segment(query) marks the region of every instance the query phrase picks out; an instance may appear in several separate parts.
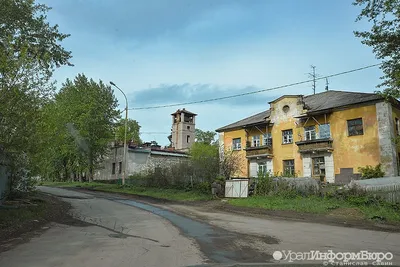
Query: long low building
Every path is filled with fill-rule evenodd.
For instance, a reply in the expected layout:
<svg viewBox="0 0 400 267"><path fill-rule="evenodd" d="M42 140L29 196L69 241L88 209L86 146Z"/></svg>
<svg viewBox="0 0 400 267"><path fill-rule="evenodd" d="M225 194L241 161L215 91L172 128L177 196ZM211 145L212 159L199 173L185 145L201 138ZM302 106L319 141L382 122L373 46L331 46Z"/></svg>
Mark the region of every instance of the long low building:
<svg viewBox="0 0 400 267"><path fill-rule="evenodd" d="M329 183L346 183L361 176L357 168L381 163L387 176L396 176L400 173L398 167L400 150L393 140L400 134L400 103L395 99L387 101L377 94L339 91L327 91L320 93L306 96L300 95L284 95L268 103L270 107L257 114L217 129L220 134L220 141L224 148L240 154L242 170L235 176L246 177L256 177L259 172L268 172L285 176L313 177L318 179L322 176Z"/></svg>
<svg viewBox="0 0 400 267"><path fill-rule="evenodd" d="M163 149L157 146L139 147L141 146L128 146L126 163L128 164L126 169L127 173L126 177L136 174L145 172L156 167L169 166L187 159L189 157L186 153L179 151ZM95 170L94 180L112 180L121 178L123 174L123 153L124 149L122 145L116 145L111 148L108 154L101 163L100 167Z"/></svg>

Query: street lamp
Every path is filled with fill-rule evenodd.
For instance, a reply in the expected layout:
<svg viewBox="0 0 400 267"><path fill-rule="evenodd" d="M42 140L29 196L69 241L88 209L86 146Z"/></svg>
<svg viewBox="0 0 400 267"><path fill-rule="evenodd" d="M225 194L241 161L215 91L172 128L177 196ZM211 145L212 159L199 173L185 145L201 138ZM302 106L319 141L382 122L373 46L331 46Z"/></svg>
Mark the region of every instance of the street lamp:
<svg viewBox="0 0 400 267"><path fill-rule="evenodd" d="M126 184L125 183L126 171L126 162L127 144L127 131L128 113L128 102L127 98L125 94L116 84L111 81L110 80L110 84L119 90L124 96L126 101L125 116L125 125L124 144L124 153L123 151L124 168L122 180L122 185Z"/></svg>

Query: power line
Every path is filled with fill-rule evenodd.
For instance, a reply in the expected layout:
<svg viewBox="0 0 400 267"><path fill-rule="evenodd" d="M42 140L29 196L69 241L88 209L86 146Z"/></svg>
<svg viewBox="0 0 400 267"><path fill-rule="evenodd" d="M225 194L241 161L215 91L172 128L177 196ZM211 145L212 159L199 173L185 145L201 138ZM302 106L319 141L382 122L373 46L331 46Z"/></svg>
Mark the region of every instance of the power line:
<svg viewBox="0 0 400 267"><path fill-rule="evenodd" d="M316 81L317 80L325 79L342 75L374 67L381 65L382 63L370 65L346 71L325 76L321 77L317 77L314 79L288 84L260 90L254 91L233 95L227 96L208 99L196 101L186 102L174 104L160 105L156 106L138 107L131 108L130 110L139 110L154 109L172 107L188 105L202 103L210 102L227 99L239 97L270 91L276 90L303 84Z"/></svg>

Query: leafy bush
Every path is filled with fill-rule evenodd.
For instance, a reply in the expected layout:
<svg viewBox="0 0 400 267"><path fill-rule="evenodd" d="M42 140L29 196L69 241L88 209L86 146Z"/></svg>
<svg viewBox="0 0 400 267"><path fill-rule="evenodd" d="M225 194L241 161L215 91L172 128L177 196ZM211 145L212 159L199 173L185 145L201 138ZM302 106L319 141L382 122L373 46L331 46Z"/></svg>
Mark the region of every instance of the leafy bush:
<svg viewBox="0 0 400 267"><path fill-rule="evenodd" d="M208 182L203 182L199 183L195 185L194 184L194 189L199 192L209 194L211 191L211 184Z"/></svg>
<svg viewBox="0 0 400 267"><path fill-rule="evenodd" d="M381 164L379 164L374 167L370 165L368 165L365 167L359 167L358 169L361 174L361 179L365 179L378 178L382 177L386 174L385 173L381 168Z"/></svg>
<svg viewBox="0 0 400 267"><path fill-rule="evenodd" d="M269 172L264 173L262 172L258 172L258 178L256 182L255 189L255 195L262 196L264 196L269 195L272 189L272 177L271 177Z"/></svg>

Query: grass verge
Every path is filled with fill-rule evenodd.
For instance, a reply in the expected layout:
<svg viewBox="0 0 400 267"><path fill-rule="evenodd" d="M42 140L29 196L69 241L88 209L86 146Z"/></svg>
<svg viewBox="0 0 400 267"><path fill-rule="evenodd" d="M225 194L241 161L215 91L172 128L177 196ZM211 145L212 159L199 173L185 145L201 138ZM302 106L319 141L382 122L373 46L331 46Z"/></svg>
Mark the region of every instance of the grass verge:
<svg viewBox="0 0 400 267"><path fill-rule="evenodd" d="M261 208L269 210L285 210L299 212L319 214L336 216L338 213L349 219L359 219L355 211L358 211L361 215L363 219L370 219L391 222L400 222L400 214L396 207L386 204L382 205L376 204L371 205L361 204L355 204L349 201L332 198L323 198L314 196L310 197L305 197L287 198L280 196L254 196L249 198L237 199L229 199L228 203L234 206Z"/></svg>
<svg viewBox="0 0 400 267"><path fill-rule="evenodd" d="M89 188L95 190L100 190L109 192L120 193L124 193L136 195L146 196L163 199L170 200L184 201L188 201L211 200L211 194L207 194L197 191L189 191L178 189L171 189L157 188L134 186L122 186L115 184L108 184L92 182L90 183L69 182L64 183L60 182L43 182L42 185L60 187L72 187Z"/></svg>
<svg viewBox="0 0 400 267"><path fill-rule="evenodd" d="M248 198L232 199L228 199L228 203L233 206L247 207L252 208L260 208L268 210L281 211L292 211L302 213L310 213L331 216L337 216L348 219L365 219L392 222L400 222L400 212L396 207L389 204L362 204L347 200L342 200L334 198L322 198L317 196L288 198L283 196L253 196ZM44 182L42 185L62 187L79 187L118 193L124 193L178 201L188 201L211 200L211 195L196 191L188 191L176 189L151 188L147 187L131 186L127 186L123 187L115 184L108 184L92 182L90 183L83 183L75 182L71 183L53 182Z"/></svg>

